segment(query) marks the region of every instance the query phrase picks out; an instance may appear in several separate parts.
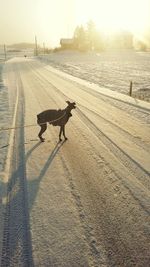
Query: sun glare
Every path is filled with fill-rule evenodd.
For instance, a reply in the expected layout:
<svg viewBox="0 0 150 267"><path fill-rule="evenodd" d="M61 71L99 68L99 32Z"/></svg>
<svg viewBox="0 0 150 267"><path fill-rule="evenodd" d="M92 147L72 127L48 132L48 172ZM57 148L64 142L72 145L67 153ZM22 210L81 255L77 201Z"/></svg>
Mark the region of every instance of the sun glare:
<svg viewBox="0 0 150 267"><path fill-rule="evenodd" d="M80 23L84 23L90 19L92 19L100 30L106 32L114 32L120 30L128 30L136 34L140 33L146 29L146 27L150 26L150 1L148 0L104 0L96 0L90 1L85 0L78 2L77 12L77 16L80 21Z"/></svg>
<svg viewBox="0 0 150 267"><path fill-rule="evenodd" d="M75 18L74 17L75 11L74 4L74 0L57 0L53 1L47 0L38 0L37 9L36 8L37 24L37 33L40 32L41 40L43 39L49 45L56 45L59 41L60 38L65 37L63 36L68 37L68 38L72 36L71 34L73 31L75 27L74 22ZM67 10L66 8L67 5Z"/></svg>

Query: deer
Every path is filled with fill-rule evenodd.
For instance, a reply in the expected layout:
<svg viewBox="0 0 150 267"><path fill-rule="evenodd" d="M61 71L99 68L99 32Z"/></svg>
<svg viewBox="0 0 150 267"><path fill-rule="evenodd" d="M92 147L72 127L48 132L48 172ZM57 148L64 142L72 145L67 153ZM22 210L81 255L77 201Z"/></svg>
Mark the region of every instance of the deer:
<svg viewBox="0 0 150 267"><path fill-rule="evenodd" d="M51 124L54 126L60 126L59 136L59 140L60 142L62 141L61 136L63 132L64 139L66 140L68 139L65 134L65 126L71 116L72 116L71 111L71 110L76 108L76 103L74 102L66 101L67 105L68 104L66 108L64 109L54 110L56 109L49 109L42 112L37 115L37 122L38 124L41 128L39 133L38 136L41 142L44 142L45 140L46 139L42 137L42 134L46 131L47 127L47 123Z"/></svg>

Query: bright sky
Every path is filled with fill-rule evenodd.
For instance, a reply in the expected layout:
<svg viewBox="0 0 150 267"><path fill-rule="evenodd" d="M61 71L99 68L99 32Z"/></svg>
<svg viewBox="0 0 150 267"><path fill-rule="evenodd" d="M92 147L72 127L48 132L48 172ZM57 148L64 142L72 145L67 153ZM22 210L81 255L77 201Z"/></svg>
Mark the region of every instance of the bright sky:
<svg viewBox="0 0 150 267"><path fill-rule="evenodd" d="M34 38L36 34L39 43L42 44L44 41L47 46L59 45L59 39L62 38L72 37L74 30L77 25L85 24L88 20L92 19L100 30L103 31L112 32L120 29L129 30L139 35L148 28L150 32L150 0L0 0L0 44L8 44L20 42L34 42Z"/></svg>

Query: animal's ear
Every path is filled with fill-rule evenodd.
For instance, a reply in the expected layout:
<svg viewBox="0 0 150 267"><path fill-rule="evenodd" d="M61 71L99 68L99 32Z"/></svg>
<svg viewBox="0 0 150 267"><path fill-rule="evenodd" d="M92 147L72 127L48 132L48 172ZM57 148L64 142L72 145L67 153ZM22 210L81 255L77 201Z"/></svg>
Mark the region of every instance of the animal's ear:
<svg viewBox="0 0 150 267"><path fill-rule="evenodd" d="M70 102L70 101L66 101L66 102L69 106Z"/></svg>

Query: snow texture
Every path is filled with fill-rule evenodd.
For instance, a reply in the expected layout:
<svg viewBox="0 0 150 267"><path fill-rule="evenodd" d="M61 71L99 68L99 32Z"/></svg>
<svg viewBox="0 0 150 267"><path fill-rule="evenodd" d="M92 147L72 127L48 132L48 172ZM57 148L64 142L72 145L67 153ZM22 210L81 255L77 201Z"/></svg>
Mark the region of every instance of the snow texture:
<svg viewBox="0 0 150 267"><path fill-rule="evenodd" d="M106 74L106 84L103 80L101 86L95 85L95 80L88 79L83 75L80 61L74 58L80 55L59 54L51 57L55 57L55 61L47 58L48 62L30 58L15 58L10 60L5 64L4 73L4 88L9 92L9 105L12 112L15 125L25 125L36 124L36 115L42 111L51 108L57 109L66 107L65 100L76 101L77 108L72 111L72 116L66 127L67 142L58 142L59 129L49 125L45 135L46 141L41 144L37 138L39 127L26 127L10 131L6 161L1 176L1 207L0 214L2 219L0 242L1 267L8 266L25 266L94 267L106 266L110 267L149 266L150 258L149 250L150 212L150 185L149 181L150 167L150 137L149 133L150 111L150 103L129 97L125 94L120 93L125 86L120 83L118 90L113 92L107 84L109 79ZM145 82L148 69L147 63L142 73L142 63L147 61L146 54L134 54L128 56L128 63L141 57L141 62L134 64L141 74L140 80ZM66 71L65 64L72 64L80 69L76 78L72 67L68 74L56 69L59 60L59 68ZM97 62L92 72L88 67L92 62L89 54L84 65L89 77L93 77L97 69ZM4 94L2 99L3 107L3 115L7 114L7 109L8 102L3 102ZM118 68L113 55L110 67ZM95 55L95 63L99 57L102 62L102 55ZM113 70L114 79L110 80L111 86L115 80L114 69ZM121 73L119 78L124 80ZM116 88L117 84L112 87Z"/></svg>

